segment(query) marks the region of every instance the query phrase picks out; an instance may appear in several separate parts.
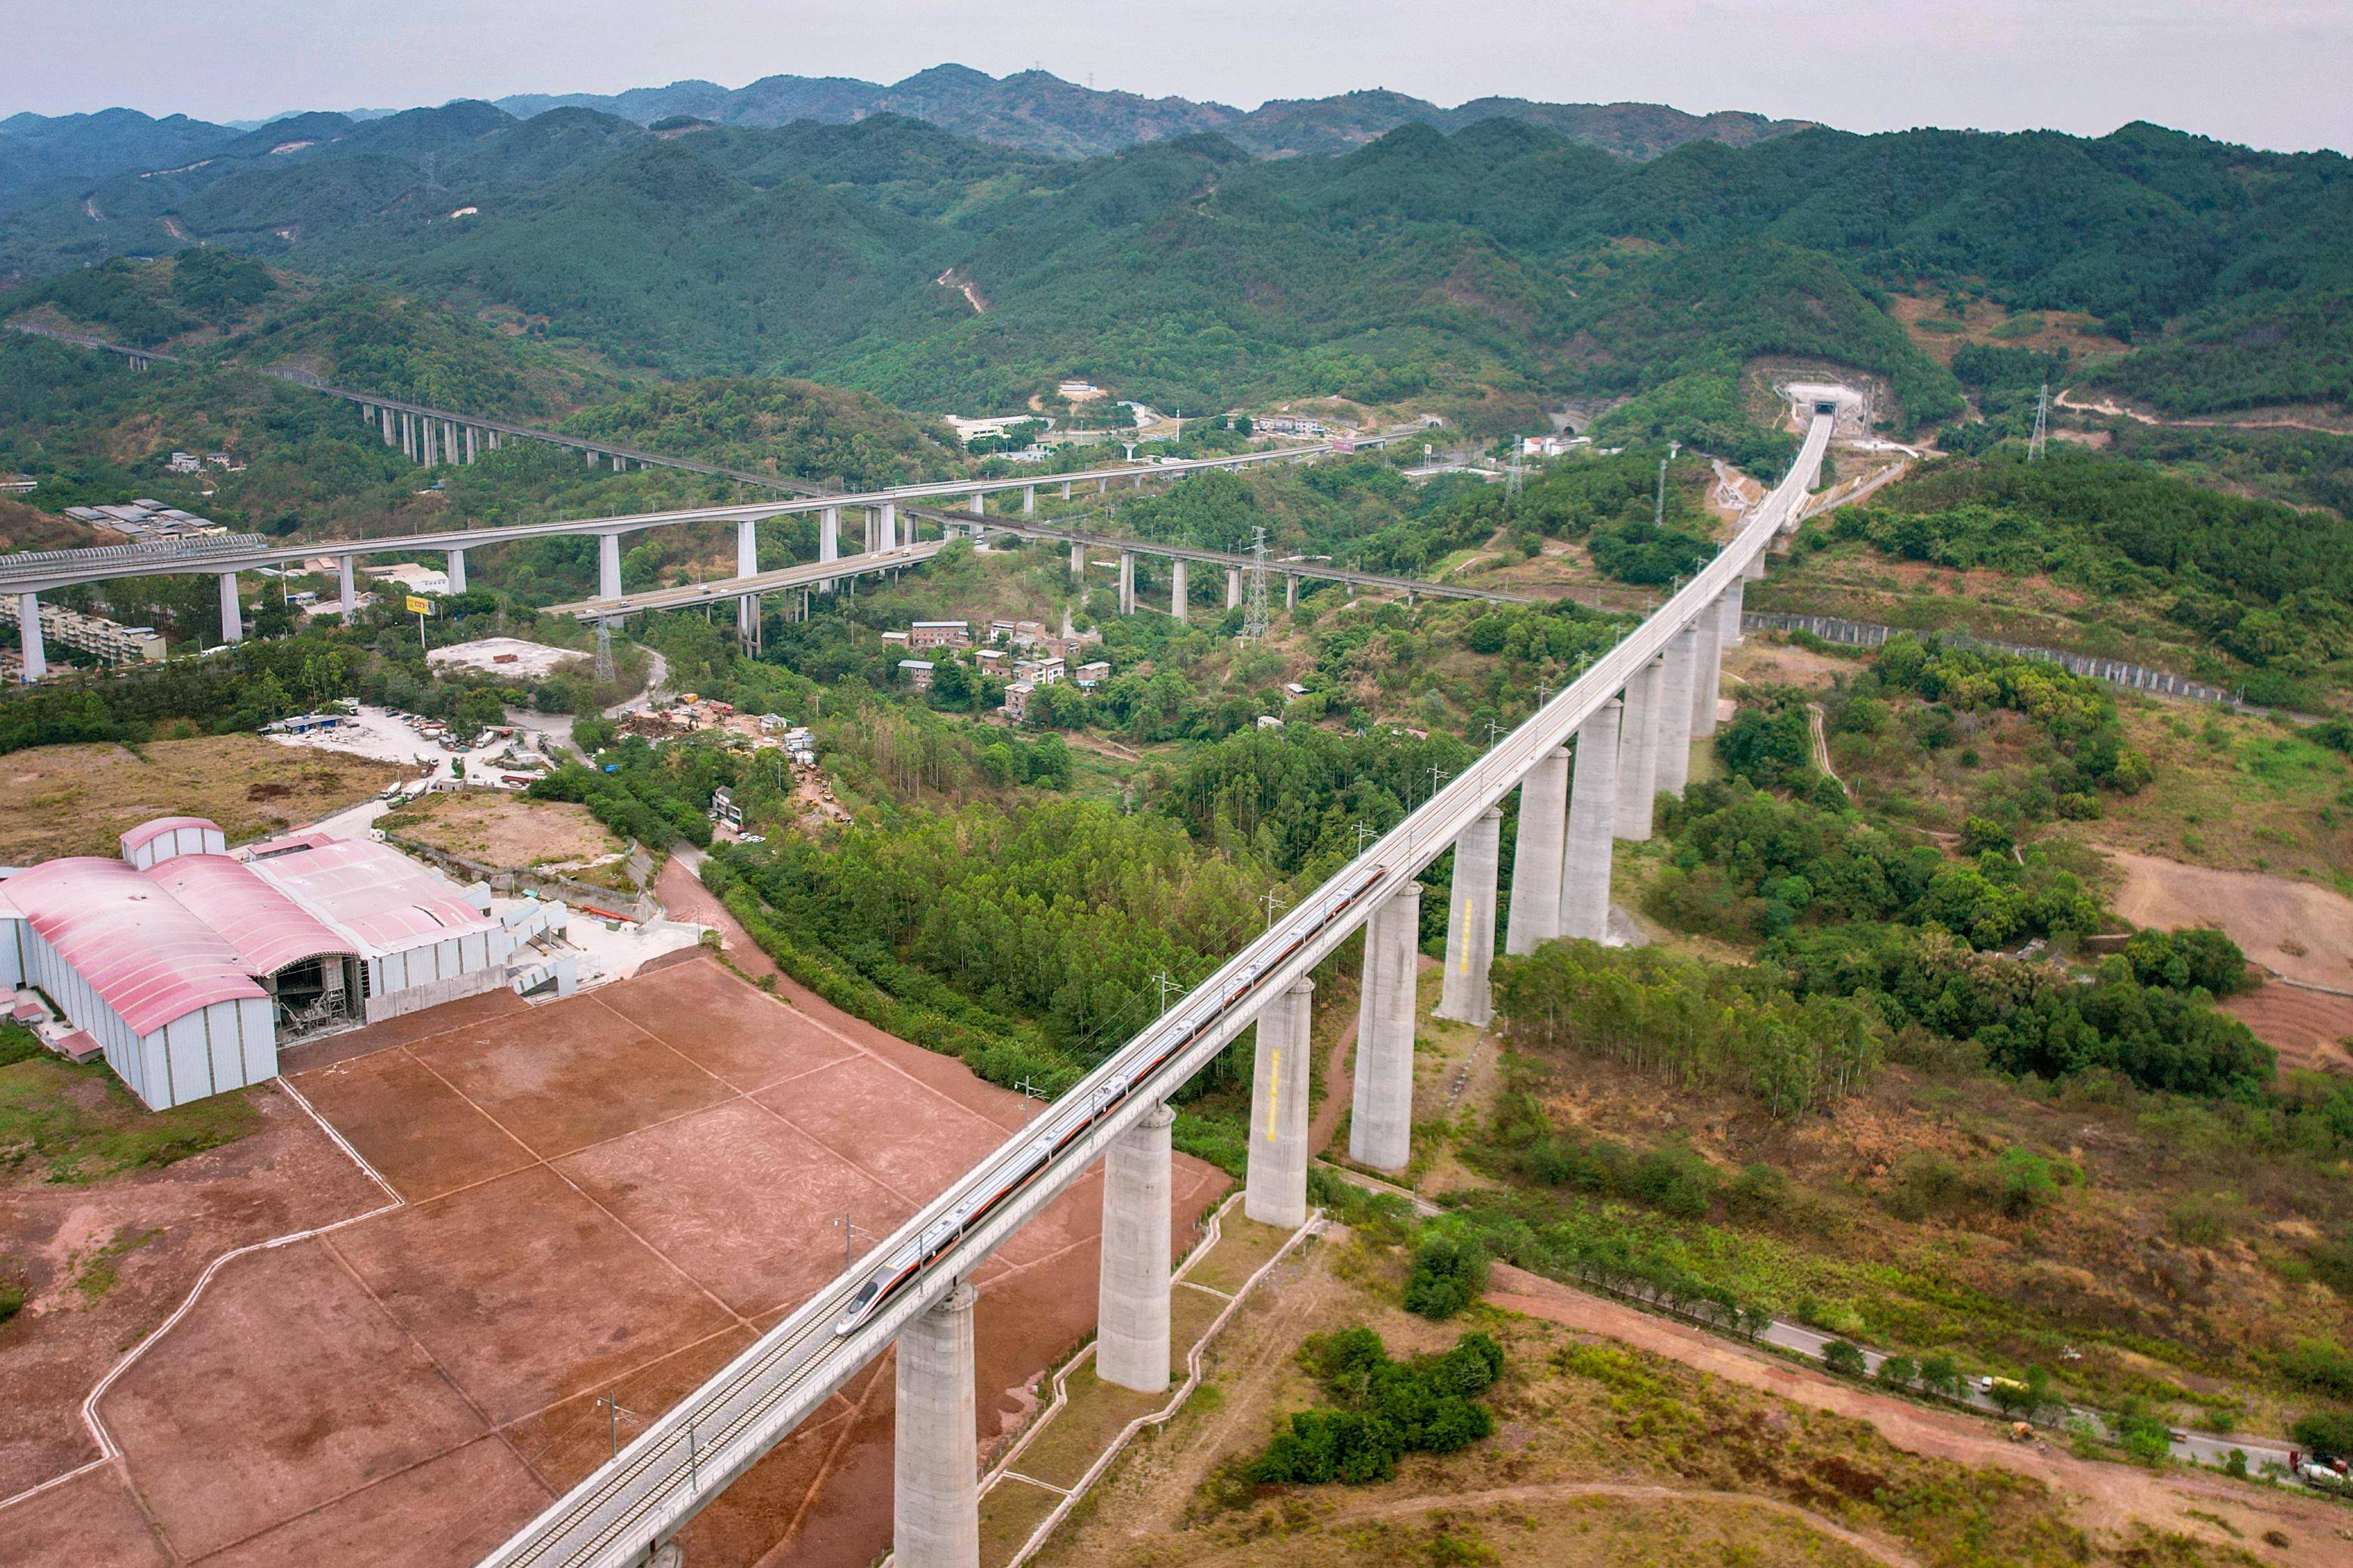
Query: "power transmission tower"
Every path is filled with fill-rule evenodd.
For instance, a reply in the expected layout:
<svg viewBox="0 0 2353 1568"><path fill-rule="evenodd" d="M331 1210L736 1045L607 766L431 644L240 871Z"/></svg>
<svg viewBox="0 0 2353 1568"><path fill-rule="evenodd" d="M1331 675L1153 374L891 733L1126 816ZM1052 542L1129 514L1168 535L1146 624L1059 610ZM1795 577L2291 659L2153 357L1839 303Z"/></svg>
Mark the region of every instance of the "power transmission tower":
<svg viewBox="0 0 2353 1568"><path fill-rule="evenodd" d="M594 668L594 679L600 683L608 683L616 679L615 669L610 642L610 621L600 619L596 623L596 647Z"/></svg>
<svg viewBox="0 0 2353 1568"><path fill-rule="evenodd" d="M1245 620L1240 635L1245 640L1262 640L1268 635L1269 620L1267 595L1267 554L1266 533L1263 525L1253 528L1250 564L1247 570L1247 595L1245 604Z"/></svg>
<svg viewBox="0 0 2353 1568"><path fill-rule="evenodd" d="M1661 461L1656 500L1654 510L1654 527L1662 526L1664 496L1669 466L1679 451L1680 442L1671 442L1669 455Z"/></svg>
<svg viewBox="0 0 2353 1568"><path fill-rule="evenodd" d="M2049 387L2046 380L2041 386L2028 457L2030 462L2042 460L2045 455L2047 437L2047 424L2049 405Z"/></svg>

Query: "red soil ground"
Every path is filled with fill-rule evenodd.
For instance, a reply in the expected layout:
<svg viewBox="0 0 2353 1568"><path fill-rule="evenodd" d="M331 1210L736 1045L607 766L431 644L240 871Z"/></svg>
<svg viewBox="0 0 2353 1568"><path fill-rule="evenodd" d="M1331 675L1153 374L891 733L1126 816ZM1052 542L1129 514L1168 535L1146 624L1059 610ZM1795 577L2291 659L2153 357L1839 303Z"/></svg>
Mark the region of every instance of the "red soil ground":
<svg viewBox="0 0 2353 1568"><path fill-rule="evenodd" d="M2353 1038L2353 998L2303 989L2274 982L2264 984L2253 992L2223 1000L2222 1010L2242 1020L2256 1036L2278 1053L2282 1071L2296 1068L2353 1074L2353 1054L2343 1042Z"/></svg>
<svg viewBox="0 0 2353 1568"><path fill-rule="evenodd" d="M468 1564L606 1457L606 1394L644 1417L662 1410L785 1314L841 1265L840 1215L883 1235L1025 1117L1023 1100L975 1080L959 1064L887 1037L782 983L774 998L701 959L537 1009L498 1002L438 1010L332 1042L295 1067L294 1084L403 1196L406 1206L339 1232L238 1259L221 1271L192 1310L111 1388L99 1409L123 1452L121 1461L0 1510L0 1556L26 1564L120 1563ZM864 1563L888 1545L893 1380L886 1356L696 1521L685 1543L697 1564ZM1100 1193L1092 1177L1051 1207L976 1276L983 1445L1020 1420L1035 1377L1092 1329ZM1181 1247L1226 1183L1219 1172L1179 1157L1175 1228ZM44 1415L64 1442L24 1458L53 1474L90 1453L70 1411L104 1363ZM311 1172L345 1215L384 1201L346 1163ZM259 1234L300 1228L273 1216Z"/></svg>

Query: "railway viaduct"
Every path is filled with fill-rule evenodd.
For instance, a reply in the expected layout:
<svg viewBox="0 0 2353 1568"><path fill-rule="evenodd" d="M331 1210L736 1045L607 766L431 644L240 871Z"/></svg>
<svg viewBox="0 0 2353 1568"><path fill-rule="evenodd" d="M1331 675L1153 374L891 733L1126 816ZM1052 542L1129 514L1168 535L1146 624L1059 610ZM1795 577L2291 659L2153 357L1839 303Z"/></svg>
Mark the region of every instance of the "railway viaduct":
<svg viewBox="0 0 2353 1568"><path fill-rule="evenodd" d="M1310 973L1360 928L1366 931L1349 1154L1358 1164L1398 1171L1409 1163L1419 874L1453 850L1441 1016L1482 1023L1491 1016L1488 973L1500 922L1504 952L1521 954L1555 937L1601 937L1615 840L1649 837L1657 795L1684 792L1694 742L1714 731L1722 647L1738 640L1744 584L1762 574L1774 537L1790 529L1831 437L1831 414L1818 408L1794 466L1714 560L1581 676L1138 1035L998 1149L486 1559L481 1568L622 1568L679 1562L683 1526L862 1366L897 1345L894 1540L900 1568L974 1568L979 1556L972 1271L1097 1160L1105 1163L1097 1369L1107 1381L1149 1393L1166 1387L1169 1368L1171 1094L1249 1027L1257 1031L1244 1212L1271 1225L1296 1226L1306 1216ZM1502 798L1521 791L1510 905L1497 916Z"/></svg>

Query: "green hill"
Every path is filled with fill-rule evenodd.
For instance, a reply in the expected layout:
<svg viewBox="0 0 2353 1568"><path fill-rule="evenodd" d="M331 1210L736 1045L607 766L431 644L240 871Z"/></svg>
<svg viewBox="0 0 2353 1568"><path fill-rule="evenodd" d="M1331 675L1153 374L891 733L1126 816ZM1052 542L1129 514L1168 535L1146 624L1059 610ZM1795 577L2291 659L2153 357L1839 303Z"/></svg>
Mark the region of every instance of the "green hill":
<svg viewBox="0 0 2353 1568"><path fill-rule="evenodd" d="M0 256L25 271L54 275L111 253L206 243L311 272L434 297L620 365L667 374L809 376L929 410L1015 407L1075 373L1162 407L1204 409L1311 395L1440 408L1488 429L1526 425L1562 399L1622 404L1616 424L1770 461L1785 444L1755 431L1741 384L1746 366L1781 356L1875 372L1893 395L1880 407L1906 427L1951 419L1968 391L1919 313L1921 301L2084 321L2101 359L2036 362L2062 384L2091 382L2180 411L2346 400L2353 353L2339 306L2353 287L2353 167L2337 154L2271 155L2138 124L2101 139L1926 131L1863 138L1817 128L1751 141L1693 140L1646 161L1619 156L1519 117L1480 117L1451 133L1414 120L1340 154L1254 158L1238 124L1075 161L1016 151L891 112L847 125L692 125L660 133L581 106L518 120L486 103L458 103L359 123L323 116L319 140L291 147L269 127L195 170L97 184L98 225L75 202L35 204L0 234ZM1347 110L1360 128L1398 110L1368 100Z"/></svg>

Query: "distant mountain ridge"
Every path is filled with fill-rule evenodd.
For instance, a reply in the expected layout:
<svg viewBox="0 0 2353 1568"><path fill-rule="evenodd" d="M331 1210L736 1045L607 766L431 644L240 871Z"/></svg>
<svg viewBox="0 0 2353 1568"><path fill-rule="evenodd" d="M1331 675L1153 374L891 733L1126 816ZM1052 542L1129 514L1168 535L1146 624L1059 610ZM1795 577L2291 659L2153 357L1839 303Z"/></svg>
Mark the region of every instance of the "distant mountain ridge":
<svg viewBox="0 0 2353 1568"><path fill-rule="evenodd" d="M960 134L1053 156L1086 158L1200 132L1217 132L1256 156L1283 156L1345 152L1413 121L1449 132L1490 119L1518 120L1620 155L1648 159L1697 139L1744 146L1807 128L1812 123L1729 110L1700 116L1657 104L1554 104L1515 98L1487 97L1450 109L1404 94L1377 89L1311 100L1277 100L1248 111L1215 102L1090 89L1036 69L997 78L953 63L935 67L889 86L853 79L774 75L733 89L700 79L614 94L515 95L495 100L500 108L524 119L558 108L587 108L645 125L677 114L744 127L773 128L802 120L841 125L886 112L925 121Z"/></svg>
<svg viewBox="0 0 2353 1568"><path fill-rule="evenodd" d="M1217 132L1255 157L1324 155L1347 152L1416 121L1447 133L1497 118L1531 124L1620 156L1647 160L1698 140L1743 147L1809 128L1814 123L1726 110L1700 116L1651 103L1565 104L1501 97L1482 98L1451 109L1382 89L1315 99L1275 100L1248 112L1224 104L1088 88L1036 69L997 79L962 65L944 64L886 85L853 79L771 75L733 89L701 79L609 94L520 94L495 100L506 114L526 120L561 110L588 110L643 127L681 116L748 129L771 129L802 121L844 126L889 113L919 120L963 136L1054 158L1086 159L1201 132ZM0 121L0 202L61 195L108 177L176 170L205 159L307 138L333 140L358 126L412 117L427 110L294 111L267 121L213 123L177 114L160 118L116 107L93 113L50 116L25 112Z"/></svg>

